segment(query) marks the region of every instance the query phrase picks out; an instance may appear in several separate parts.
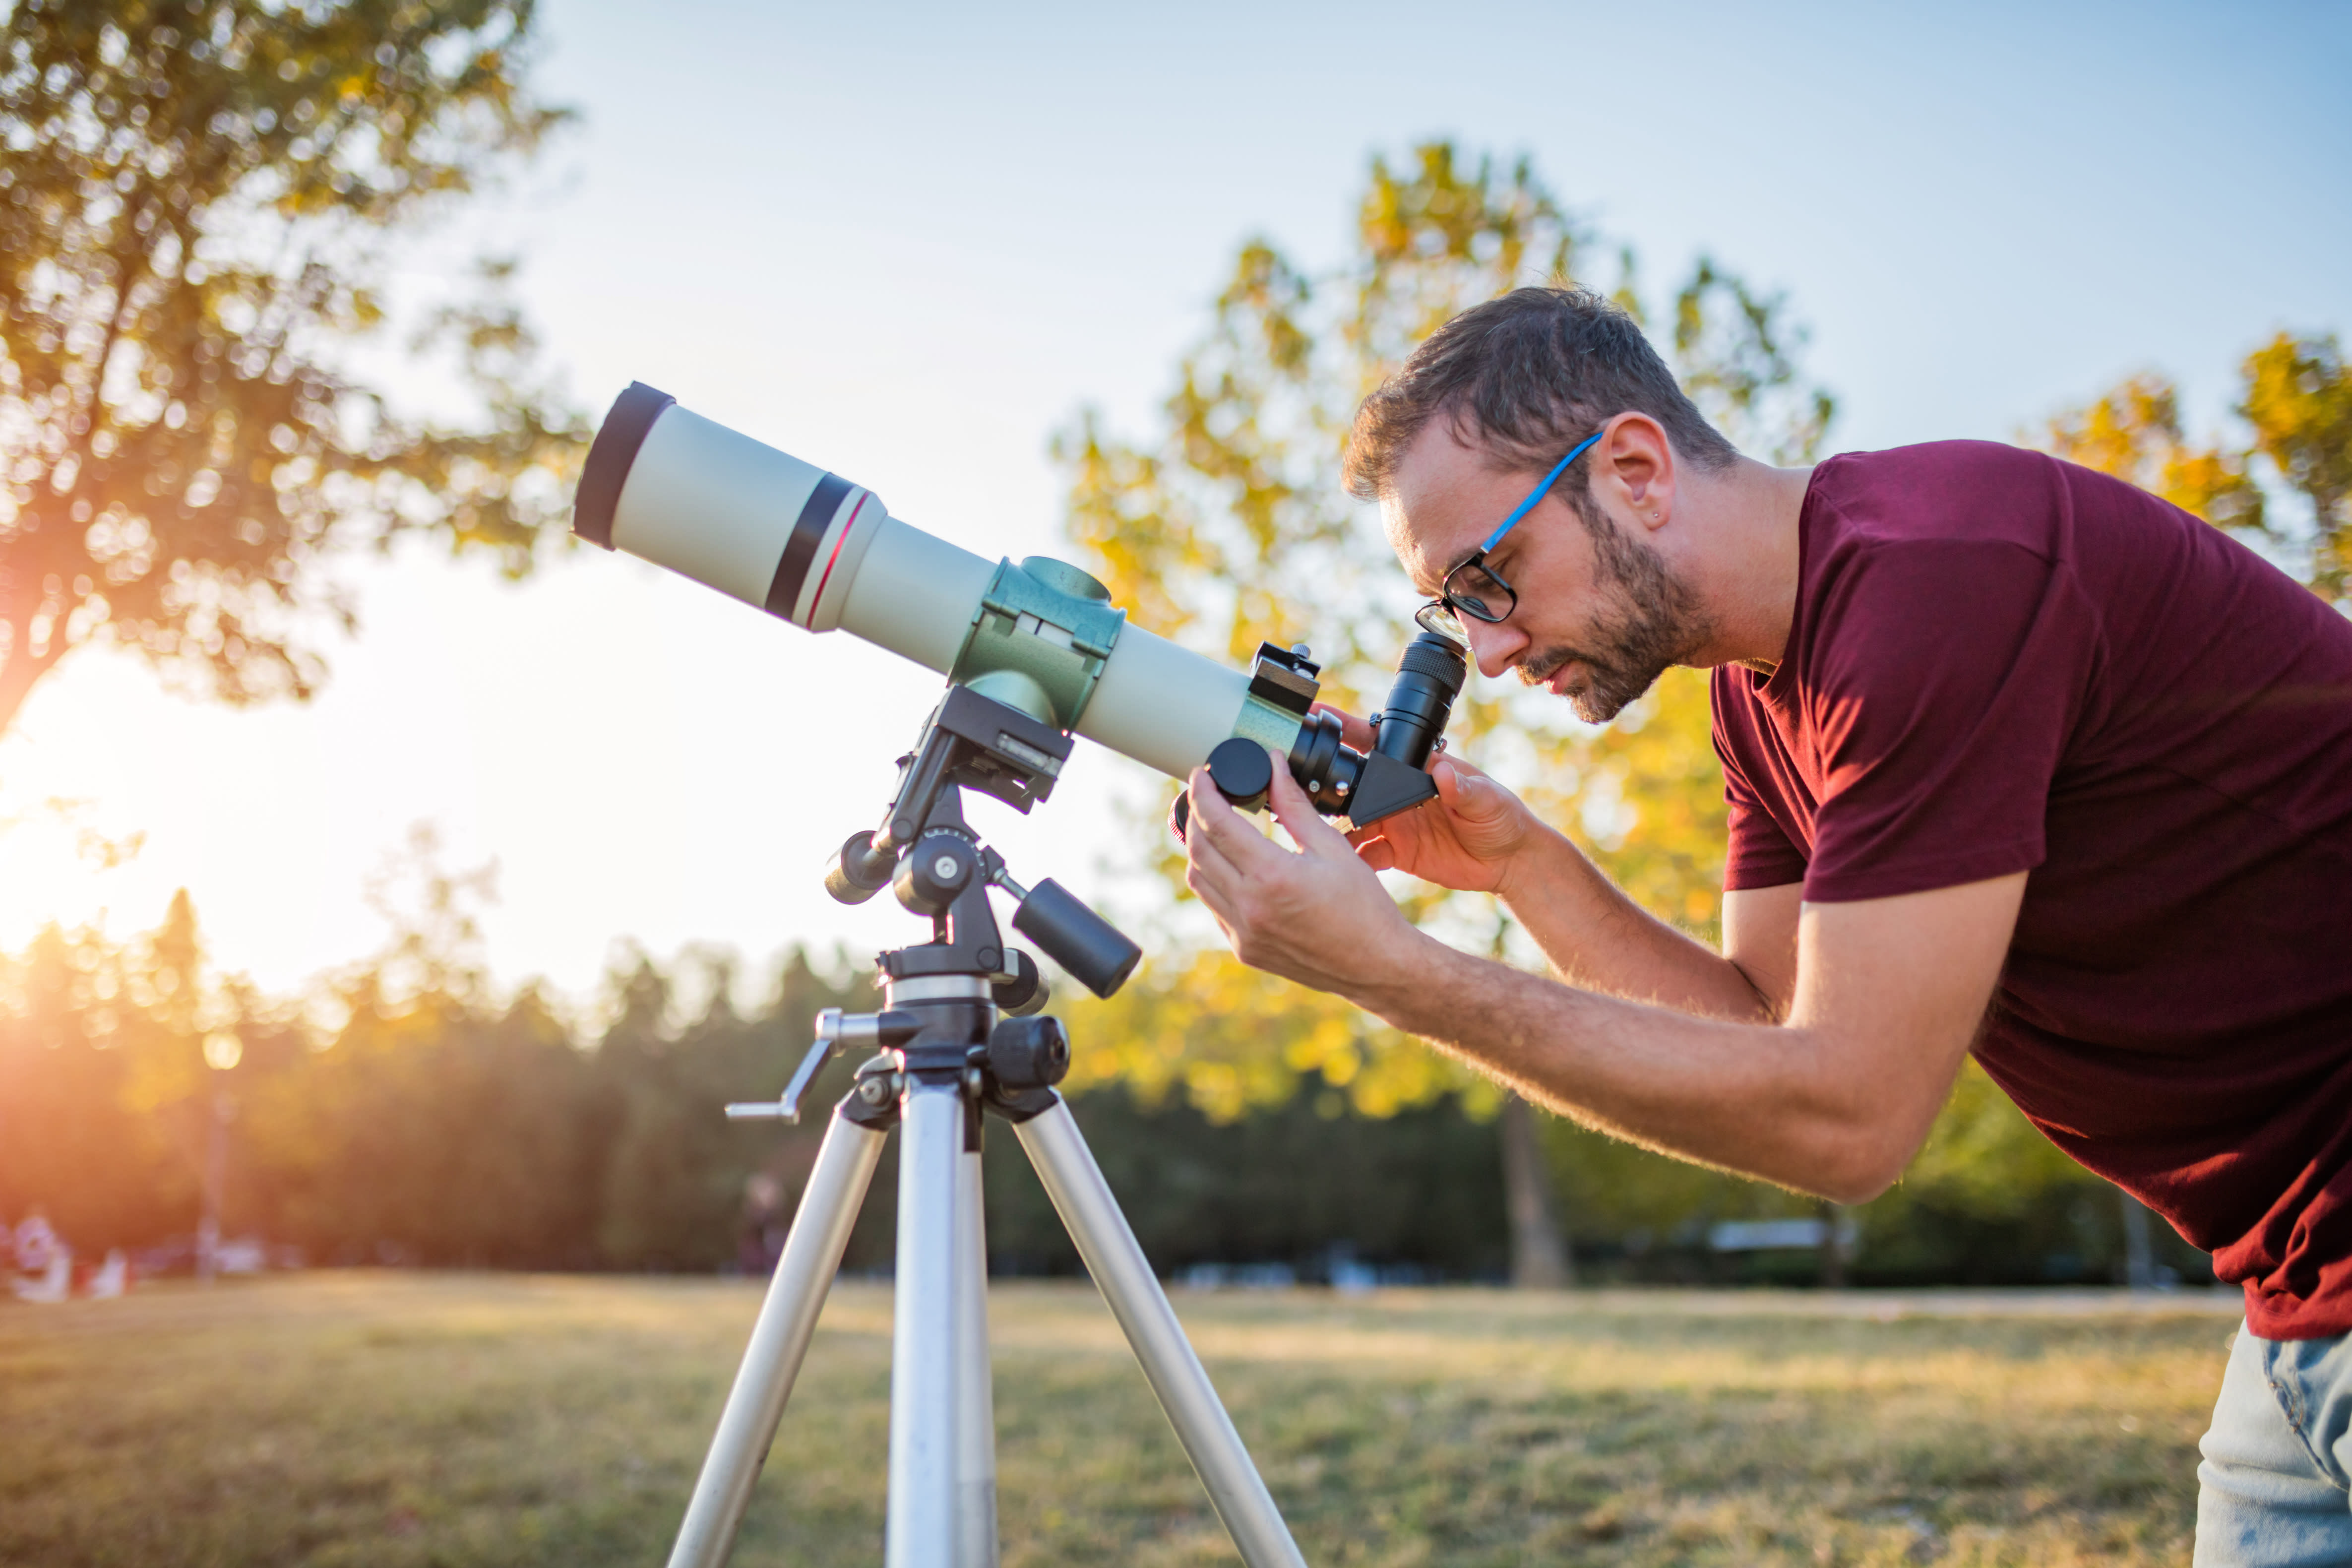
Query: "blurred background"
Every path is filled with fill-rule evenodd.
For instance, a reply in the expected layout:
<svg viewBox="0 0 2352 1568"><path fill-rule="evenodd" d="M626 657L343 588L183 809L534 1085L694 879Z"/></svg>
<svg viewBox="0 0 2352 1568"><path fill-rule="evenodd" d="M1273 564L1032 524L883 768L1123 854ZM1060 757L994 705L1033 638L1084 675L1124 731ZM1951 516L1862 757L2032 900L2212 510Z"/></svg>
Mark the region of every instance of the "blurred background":
<svg viewBox="0 0 2352 1568"><path fill-rule="evenodd" d="M1339 435L1360 394L1445 315L1517 283L1565 275L1622 300L1743 448L1781 461L1958 436L2037 444L2157 489L2339 599L2352 504L2347 11L2329 5L1982 6L1948 16L1870 6L1198 5L1171 9L551 5L16 5L0 69L5 333L0 409L0 1224L40 1218L88 1261L116 1249L152 1269L294 1263L757 1272L774 1254L814 1136L728 1129L719 1104L779 1089L822 1006L864 1003L869 955L913 929L887 900L846 911L821 896L822 855L877 815L936 679L844 638L807 638L683 580L565 542L569 487L595 418L630 379L876 489L897 513L982 554L1062 553L1106 578L1139 623L1238 660L1262 639L1314 644L1342 696L1379 689L1410 603L1369 516L1338 488ZM2050 1149L1972 1069L1905 1182L1853 1212L1651 1157L1542 1115L1342 1006L1235 966L1171 876L1164 780L1087 749L1045 809L979 823L1023 876L1063 879L1147 942L1148 967L1118 999L1071 1007L1082 1118L1154 1261L1198 1281L2205 1282L2203 1258ZM1511 688L1475 682L1454 732L1667 919L1714 934L1723 816L1700 680L1678 674L1603 731ZM1076 1261L1017 1160L991 1183L991 1239L1002 1272L1070 1272ZM1396 883L1419 917L1466 948L1536 962L1493 902ZM889 1205L873 1201L851 1267L887 1266Z"/></svg>

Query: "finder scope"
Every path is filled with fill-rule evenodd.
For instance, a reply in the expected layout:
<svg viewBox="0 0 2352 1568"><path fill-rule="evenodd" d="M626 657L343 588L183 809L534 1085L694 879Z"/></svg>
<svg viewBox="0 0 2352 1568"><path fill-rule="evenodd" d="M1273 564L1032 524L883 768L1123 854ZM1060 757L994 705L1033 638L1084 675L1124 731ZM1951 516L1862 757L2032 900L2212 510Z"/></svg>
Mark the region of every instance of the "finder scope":
<svg viewBox="0 0 2352 1568"><path fill-rule="evenodd" d="M661 564L813 632L844 629L1063 732L1078 734L1181 780L1236 738L1281 754L1319 810L1365 825L1435 795L1423 764L1444 727L1465 671L1460 648L1434 633L1409 645L1369 753L1343 745L1337 717L1314 710L1320 670L1304 649L1263 646L1250 672L1235 671L1129 624L1099 582L1077 567L1040 556L992 563L898 520L867 489L683 408L669 395L638 382L621 394L597 432L575 498L573 530L582 539ZM1034 761L1049 782L1060 762L1041 752Z"/></svg>

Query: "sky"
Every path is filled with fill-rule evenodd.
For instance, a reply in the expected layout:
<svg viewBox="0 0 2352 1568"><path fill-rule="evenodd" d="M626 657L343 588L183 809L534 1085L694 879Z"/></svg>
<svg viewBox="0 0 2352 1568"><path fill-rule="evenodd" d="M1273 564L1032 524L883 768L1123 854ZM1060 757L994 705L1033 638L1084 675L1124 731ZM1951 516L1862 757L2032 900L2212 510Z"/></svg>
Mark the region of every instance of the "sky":
<svg viewBox="0 0 2352 1568"><path fill-rule="evenodd" d="M598 411L631 379L874 489L898 515L987 556L1056 552L1061 493L1046 444L1087 404L1142 436L1241 241L1262 234L1312 269L1339 264L1369 159L1433 135L1534 163L1571 208L1638 249L1654 289L1704 250L1789 299L1811 332L1809 369L1840 396L1835 450L1956 437L2003 438L2144 367L2177 377L2193 427L2219 423L2243 354L2279 328L2352 332L2352 6L1974 5L1449 5L860 6L549 0L538 83L580 116L525 179L401 256L403 287L430 298L475 246L519 253L528 309L578 405ZM866 953L916 932L887 898L845 911L817 884L824 855L878 815L938 679L840 635L815 638L625 557L571 551L518 587L423 547L340 565L362 606L362 635L329 645L334 678L316 701L235 710L169 694L142 665L102 650L78 654L35 691L0 760L0 949L17 948L46 921L100 921L119 936L156 923L174 887L191 889L216 964L282 991L368 953L386 935L363 890L417 822L436 825L453 870L496 862L499 901L483 917L492 972L590 999L616 952L719 946L760 966L794 940ZM1052 800L1027 822L984 804L974 818L1026 881L1051 875L1114 909L1141 907L1117 802L1148 775L1086 746ZM75 853L77 828L144 837L128 862L103 871Z"/></svg>

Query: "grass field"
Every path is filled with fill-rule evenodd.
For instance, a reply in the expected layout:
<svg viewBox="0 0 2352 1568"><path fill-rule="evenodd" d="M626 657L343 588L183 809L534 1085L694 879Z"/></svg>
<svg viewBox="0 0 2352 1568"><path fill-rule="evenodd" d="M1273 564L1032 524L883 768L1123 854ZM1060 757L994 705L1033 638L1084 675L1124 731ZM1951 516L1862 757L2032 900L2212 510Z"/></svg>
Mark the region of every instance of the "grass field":
<svg viewBox="0 0 2352 1568"><path fill-rule="evenodd" d="M2219 1382L2231 1321L2204 1300L1943 1300L1613 1292L1554 1297L1438 1291L1179 1295L1178 1306L1313 1564L2186 1563L2193 1510L2195 1444ZM163 1286L118 1302L0 1309L0 1561L12 1565L659 1564L758 1302L744 1283L634 1279L320 1273L212 1289ZM1086 1287L1021 1283L992 1292L1005 1563L1182 1564L1234 1559L1099 1300ZM844 1282L835 1291L736 1554L741 1564L878 1563L889 1326L888 1287Z"/></svg>

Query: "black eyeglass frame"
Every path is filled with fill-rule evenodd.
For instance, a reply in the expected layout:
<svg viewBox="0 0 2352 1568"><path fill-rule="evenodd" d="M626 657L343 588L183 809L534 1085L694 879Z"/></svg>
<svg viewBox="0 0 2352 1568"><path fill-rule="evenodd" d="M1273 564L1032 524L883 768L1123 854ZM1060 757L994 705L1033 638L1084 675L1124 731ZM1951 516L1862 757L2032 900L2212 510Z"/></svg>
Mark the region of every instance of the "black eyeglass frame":
<svg viewBox="0 0 2352 1568"><path fill-rule="evenodd" d="M1471 555L1449 570L1442 583L1440 595L1417 608L1414 618L1423 629L1467 641L1458 616L1465 615L1486 624L1501 624L1516 609L1517 592L1486 561L1504 538L1551 489L1566 468L1605 434L1605 427L1590 435L1570 449ZM1505 601L1501 611L1490 614L1484 595L1458 586L1456 582L1474 571L1494 585Z"/></svg>

